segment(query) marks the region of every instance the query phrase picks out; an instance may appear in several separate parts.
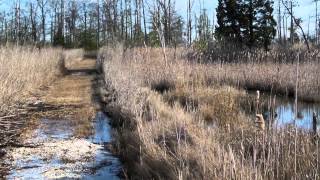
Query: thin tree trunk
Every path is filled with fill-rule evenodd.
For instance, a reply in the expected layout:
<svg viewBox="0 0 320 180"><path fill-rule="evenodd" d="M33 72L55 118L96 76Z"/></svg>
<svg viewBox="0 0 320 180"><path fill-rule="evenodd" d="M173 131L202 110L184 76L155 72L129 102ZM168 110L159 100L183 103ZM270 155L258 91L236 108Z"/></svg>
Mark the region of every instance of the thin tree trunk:
<svg viewBox="0 0 320 180"><path fill-rule="evenodd" d="M97 35L97 41L96 39L97 47L98 49L100 45L100 4L99 0L97 0L97 32L95 33L97 33L96 37Z"/></svg>
<svg viewBox="0 0 320 180"><path fill-rule="evenodd" d="M147 31L146 22L145 9L144 0L142 0L143 15L144 30L144 39L145 43L148 43L147 40L148 42L147 37Z"/></svg>
<svg viewBox="0 0 320 180"><path fill-rule="evenodd" d="M42 29L42 39L43 37L42 41L42 45L44 45L46 40L46 34L45 23L46 19L45 10L45 6L46 2L43 0L39 1L41 0L38 0L39 7L41 8L41 13Z"/></svg>
<svg viewBox="0 0 320 180"><path fill-rule="evenodd" d="M282 2L284 6L289 13L295 24L299 27L301 31L306 45L309 53L310 53L310 48L308 40L301 25L296 18L295 18L290 10L286 5L283 0L282 1Z"/></svg>

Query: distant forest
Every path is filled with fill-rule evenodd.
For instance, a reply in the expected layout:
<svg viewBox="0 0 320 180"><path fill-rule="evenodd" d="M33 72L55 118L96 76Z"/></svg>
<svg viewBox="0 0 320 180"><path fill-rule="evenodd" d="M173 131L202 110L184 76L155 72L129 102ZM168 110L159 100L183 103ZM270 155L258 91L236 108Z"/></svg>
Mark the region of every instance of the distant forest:
<svg viewBox="0 0 320 180"><path fill-rule="evenodd" d="M292 44L299 41L312 42L318 42L319 21L316 17L316 32L314 36L305 33L301 26L302 20L294 15L293 7L296 3L289 1L279 0L275 2L271 0L219 0L214 19L212 14L208 14L205 8L198 10L194 8L195 0L187 0L186 19L176 11L176 5L175 0L100 0L90 1L68 0L31 0L27 1L15 0L8 9L3 9L0 15L0 44L13 43L22 45L29 44L40 46L48 45L61 46L68 48L75 48L96 49L104 45L121 42L129 46L162 46L173 47L194 45L201 49L207 48L213 42L232 43L238 46L251 48L258 47L268 48L273 41L282 44ZM302 35L298 35L298 31L302 31ZM10 0L6 0L0 3L5 3Z"/></svg>

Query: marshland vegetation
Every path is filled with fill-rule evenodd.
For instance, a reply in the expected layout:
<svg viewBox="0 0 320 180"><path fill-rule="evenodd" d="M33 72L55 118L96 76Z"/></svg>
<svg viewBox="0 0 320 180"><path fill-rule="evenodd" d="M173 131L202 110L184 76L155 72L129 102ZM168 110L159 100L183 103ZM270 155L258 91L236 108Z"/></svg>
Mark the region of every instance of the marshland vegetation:
<svg viewBox="0 0 320 180"><path fill-rule="evenodd" d="M293 46L285 49L278 47L274 47L271 51L255 50L246 50L242 51L236 50L227 50L215 49L214 52L208 53L202 57L198 57L197 53L191 54L191 57L199 59L200 63L209 64L206 75L209 83L222 84L226 84L249 90L258 90L280 95L293 97L295 96L297 77L297 65L298 67L298 96L300 101L319 102L320 100L320 80L319 76L320 72L319 66L320 60L319 51L316 47L312 48L312 52L310 54L302 44L296 44Z"/></svg>
<svg viewBox="0 0 320 180"><path fill-rule="evenodd" d="M296 127L299 111L298 105L299 101L320 103L319 19L317 14L314 36L303 31L306 23L293 12L295 8L292 1L252 0L217 0L215 12L216 18L212 19L210 8L206 9L207 3L189 1L161 0L150 1L146 0L80 1L64 1L39 0L26 2L26 7L19 1L7 1L5 8L12 7L10 12L0 13L0 125L8 128L0 133L3 139L17 138L21 133L8 134L4 133L24 129L38 129L15 121L30 119L20 115L20 110L27 106L40 104L40 109L44 106L55 105L60 108L53 113L49 110L39 113L46 118L73 119L71 127L75 129L74 137L89 137L93 129L92 116L96 110L91 100L100 97L104 106L100 108L111 116L111 124L114 130L113 141L110 146L113 153L119 156L123 166L122 177L129 179L318 179L320 175L319 151L319 137L317 133L317 126L313 126L313 131ZM291 123L278 127L273 127L277 119L276 105L279 95L293 100ZM187 6L180 13L176 4L182 2ZM83 57L95 58L98 51L97 62L89 60L82 61ZM0 141L0 156L3 148L8 148ZM311 120L317 125L316 112ZM0 160L0 174L4 168ZM249 91L260 92L251 96ZM35 122L42 122L37 115ZM287 22L289 17L291 21L289 28ZM265 117L265 111L271 115ZM77 48L72 50L64 48Z"/></svg>
<svg viewBox="0 0 320 180"><path fill-rule="evenodd" d="M319 172L318 161L319 147L313 140L313 134L301 129L296 129L292 126L288 126L277 129L269 128L273 125L266 122L266 127L261 129L255 122L256 114L247 114L244 106L249 106L255 102L248 103L249 96L242 87L231 83L225 83L225 79L233 77L235 81L245 71L239 68L239 72L226 69L241 66L245 64L214 64L190 62L186 57L188 52L183 49L166 49L168 61L164 61L161 48L144 48L124 49L120 46L115 48L106 48L101 50L101 57L104 57L104 71L107 88L113 93L107 106L107 110L113 118L113 123L117 130L116 137L119 141L115 145L130 175L134 178L142 177L147 178L161 177L171 179L183 178L187 179L198 178L205 179L220 178L225 179L238 178L242 179L259 178L276 179L317 177ZM259 71L255 72L249 63L247 65L248 71L253 71L251 79L256 79L264 80L266 86L271 86L267 73L272 70L272 66L254 65ZM286 70L295 69L295 65L288 64ZM290 83L290 76L284 76L283 81ZM227 77L227 73L234 73Z"/></svg>
<svg viewBox="0 0 320 180"><path fill-rule="evenodd" d="M28 97L33 91L42 86L48 85L55 79L63 74L65 64L68 66L79 58L82 58L82 50L80 49L76 50L64 51L60 48L44 48L40 50L34 47L10 46L4 46L0 48L0 61L1 67L0 76L1 80L0 85L0 114L4 115L10 113L12 111L16 110L15 105L26 103Z"/></svg>

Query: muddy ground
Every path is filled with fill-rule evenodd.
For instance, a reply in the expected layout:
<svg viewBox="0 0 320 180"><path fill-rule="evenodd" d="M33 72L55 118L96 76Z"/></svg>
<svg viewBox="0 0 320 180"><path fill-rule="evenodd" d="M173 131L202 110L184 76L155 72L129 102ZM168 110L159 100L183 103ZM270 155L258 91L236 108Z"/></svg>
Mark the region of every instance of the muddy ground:
<svg viewBox="0 0 320 180"><path fill-rule="evenodd" d="M18 118L23 118L25 123L17 141L8 145L4 150L1 169L3 178L12 179L20 178L25 179L32 179L36 178L41 179L77 178L96 179L119 179L118 175L121 170L119 160L110 153L108 149L112 140L111 135L111 129L108 123L108 117L102 113L99 101L98 75L96 71L96 61L92 59L84 59L67 68L66 75L60 78L48 87L43 87L33 93L25 107L27 111L26 115Z"/></svg>

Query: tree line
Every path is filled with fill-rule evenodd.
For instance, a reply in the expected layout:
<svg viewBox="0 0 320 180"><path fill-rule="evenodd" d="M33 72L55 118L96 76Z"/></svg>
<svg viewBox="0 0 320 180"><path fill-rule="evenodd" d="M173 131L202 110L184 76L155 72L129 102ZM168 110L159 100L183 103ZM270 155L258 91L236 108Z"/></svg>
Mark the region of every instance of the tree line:
<svg viewBox="0 0 320 180"><path fill-rule="evenodd" d="M98 0L94 1L64 0L32 0L26 1L16 0L11 4L11 7L3 10L0 14L0 43L33 44L41 46L49 44L67 47L83 47L89 49L99 48L102 45L119 41L132 45L150 45L157 46L161 44L161 40L169 45L175 45L183 43L183 30L184 22L182 16L176 12L174 0L157 0L153 2L146 2L146 0Z"/></svg>
<svg viewBox="0 0 320 180"><path fill-rule="evenodd" d="M0 13L0 43L32 44L40 46L49 45L63 46L67 48L81 47L88 49L95 49L106 44L111 44L115 42L121 42L131 46L163 46L192 45L196 44L202 48L206 48L210 42L215 42L226 43L231 42L237 46L253 48L258 47L263 47L267 50L278 32L279 43L283 41L283 35L287 30L281 31L282 20L275 21L274 16L274 2L271 0L218 0L218 6L210 8L216 8L216 18L209 18L214 16L209 14L204 7L197 11L194 7L194 0L187 0L187 8L184 14L179 14L176 9L176 0L97 0L93 1L77 0L31 0L25 1L19 0L15 0L7 5ZM294 34L296 26L292 25L290 31L290 38L295 39ZM280 6L282 0L279 0L279 17L281 17ZM301 23L301 19L297 19L298 23ZM283 9L283 13L287 9ZM185 15L186 19L182 18Z"/></svg>

